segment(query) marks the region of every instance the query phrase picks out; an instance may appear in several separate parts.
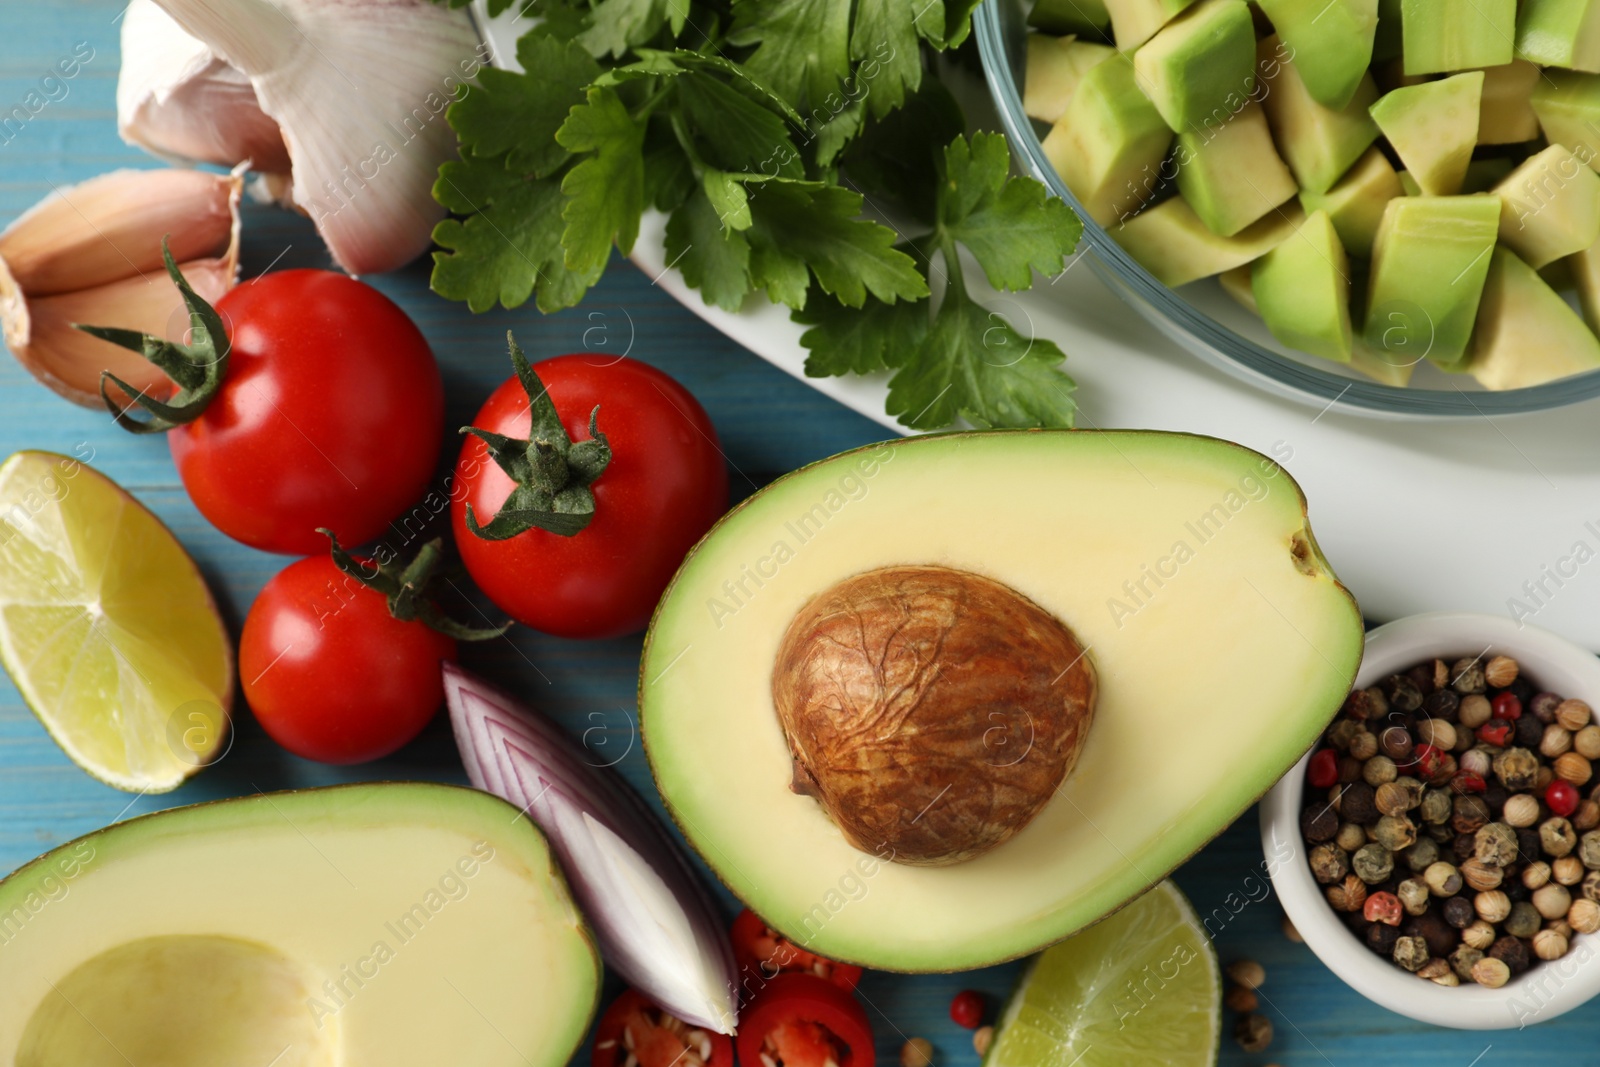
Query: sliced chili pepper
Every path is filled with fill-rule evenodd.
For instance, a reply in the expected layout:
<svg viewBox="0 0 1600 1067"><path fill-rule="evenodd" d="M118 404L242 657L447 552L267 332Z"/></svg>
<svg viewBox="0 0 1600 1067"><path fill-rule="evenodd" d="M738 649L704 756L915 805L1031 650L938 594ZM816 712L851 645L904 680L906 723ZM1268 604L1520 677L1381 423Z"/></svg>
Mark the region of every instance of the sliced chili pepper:
<svg viewBox="0 0 1600 1067"><path fill-rule="evenodd" d="M597 1026L591 1053L591 1067L734 1067L733 1041L727 1036L688 1024L660 1008L637 991L628 989L605 1010Z"/></svg>
<svg viewBox="0 0 1600 1067"><path fill-rule="evenodd" d="M736 962L741 972L741 988L745 996L752 994L779 973L808 973L827 980L845 990L854 990L863 972L862 967L836 962L817 955L797 945L770 927L750 909L744 909L734 921L731 932L732 946Z"/></svg>
<svg viewBox="0 0 1600 1067"><path fill-rule="evenodd" d="M812 974L790 973L777 975L757 990L741 1013L736 1045L742 1067L873 1067L875 1060L872 1032L865 1011L850 992Z"/></svg>

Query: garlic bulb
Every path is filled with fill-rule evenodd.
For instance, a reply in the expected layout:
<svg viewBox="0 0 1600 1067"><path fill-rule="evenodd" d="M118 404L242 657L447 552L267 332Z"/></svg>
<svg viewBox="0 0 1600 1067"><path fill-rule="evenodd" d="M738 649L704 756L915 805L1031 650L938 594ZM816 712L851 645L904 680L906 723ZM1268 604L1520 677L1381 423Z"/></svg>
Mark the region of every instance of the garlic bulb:
<svg viewBox="0 0 1600 1067"><path fill-rule="evenodd" d="M74 322L108 322L182 342L190 317L162 264L161 241L165 235L184 275L199 294L213 304L235 285L238 270L241 176L165 169L148 171L116 171L55 192L0 233L0 321L7 347L37 379L74 402L99 409L99 379L105 369L160 398L172 387L166 376L138 355L75 330Z"/></svg>
<svg viewBox="0 0 1600 1067"><path fill-rule="evenodd" d="M445 108L488 61L468 12L417 0L153 0L184 33L203 45L212 60L143 20L124 35L124 54L167 47L172 58L154 64L154 75L144 76L144 56L135 67L143 88L129 84L128 136L170 152L180 143L202 146L194 158L216 158L202 150L230 142L225 128L260 113L276 123L288 152L291 205L310 215L339 265L352 273L386 271L406 264L430 247L432 229L445 212L431 195L440 164L456 155L456 137L443 116ZM219 89L229 76L212 65L213 60L239 73L253 90L253 102ZM190 130L181 141L169 131ZM273 169L256 159L256 169Z"/></svg>
<svg viewBox="0 0 1600 1067"><path fill-rule="evenodd" d="M287 173L291 164L278 124L260 110L252 84L243 73L214 55L206 45L186 32L151 0L132 0L122 18L122 58L117 89L118 130L123 139L172 162L208 162L230 167L246 161L258 173Z"/></svg>

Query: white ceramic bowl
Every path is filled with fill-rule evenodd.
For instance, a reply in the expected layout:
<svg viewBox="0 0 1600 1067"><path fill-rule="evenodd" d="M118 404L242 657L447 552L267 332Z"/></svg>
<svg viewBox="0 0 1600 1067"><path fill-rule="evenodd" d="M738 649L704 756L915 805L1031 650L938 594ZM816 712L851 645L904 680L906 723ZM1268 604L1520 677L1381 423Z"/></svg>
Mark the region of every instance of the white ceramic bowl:
<svg viewBox="0 0 1600 1067"><path fill-rule="evenodd" d="M1447 988L1413 976L1365 947L1330 908L1311 873L1299 825L1309 752L1260 803L1262 842L1273 883L1287 915L1318 957L1353 989L1389 1010L1435 1025L1476 1030L1519 1028L1562 1015L1600 993L1600 934L1578 935L1569 954L1561 960L1539 963L1498 990L1470 984ZM1363 688L1425 660L1503 654L1516 659L1526 677L1540 688L1600 706L1600 658L1550 632L1501 616L1466 613L1430 613L1401 619L1371 631L1356 685Z"/></svg>

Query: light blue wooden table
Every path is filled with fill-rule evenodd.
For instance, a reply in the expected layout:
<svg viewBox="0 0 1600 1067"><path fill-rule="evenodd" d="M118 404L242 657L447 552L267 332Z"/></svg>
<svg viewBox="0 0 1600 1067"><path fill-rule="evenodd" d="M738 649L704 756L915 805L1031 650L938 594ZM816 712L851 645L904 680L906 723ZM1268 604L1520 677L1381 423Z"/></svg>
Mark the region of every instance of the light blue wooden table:
<svg viewBox="0 0 1600 1067"><path fill-rule="evenodd" d="M626 348L681 380L702 400L718 427L739 497L797 465L882 437L884 431L780 373L704 325L628 264L618 261L581 308L546 318L529 309L476 316L428 293L426 263L371 281L405 307L429 338L444 367L451 425L463 424L506 373L503 336L512 327L534 358L587 348L615 352ZM1348 1065L1407 1063L1453 1067L1541 1064L1600 1065L1600 1005L1524 1031L1471 1034L1431 1029L1372 1006L1279 932L1280 910L1260 881L1254 810L1178 872L1177 879L1212 925L1223 961L1249 955L1268 967L1265 1007L1279 1034L1270 1052L1248 1057L1225 1037L1223 1064ZM302 761L273 746L240 705L235 744L223 761L172 795L135 798L95 783L62 756L4 679L0 679L0 872L11 870L40 852L112 821L159 808L250 792L369 779L464 780L445 721L439 717L418 741L380 764L341 770ZM37 115L0 133L0 224L8 221L52 190L121 166L152 166L154 161L118 141L113 118L120 4L114 0L0 3L0 117L22 103L56 62L87 41L95 56ZM202 566L235 633L256 591L285 561L230 542L200 519L177 482L164 442L123 434L105 416L61 402L9 360L0 360L0 457L21 448L94 450L94 465L128 487L172 526ZM634 740L634 687L639 639L577 644L518 630L510 639L464 650L464 663L517 691L579 732L602 724L589 742L631 749L619 766L635 786L653 798L647 768ZM984 989L997 1004L1016 973L1012 966L960 976L868 976L862 986L878 1035L880 1060L893 1065L905 1036L926 1036L944 1065L974 1067L969 1039L945 1015L950 995L966 986ZM245 215L244 273L251 276L268 266L328 266L327 258L308 222L255 207Z"/></svg>

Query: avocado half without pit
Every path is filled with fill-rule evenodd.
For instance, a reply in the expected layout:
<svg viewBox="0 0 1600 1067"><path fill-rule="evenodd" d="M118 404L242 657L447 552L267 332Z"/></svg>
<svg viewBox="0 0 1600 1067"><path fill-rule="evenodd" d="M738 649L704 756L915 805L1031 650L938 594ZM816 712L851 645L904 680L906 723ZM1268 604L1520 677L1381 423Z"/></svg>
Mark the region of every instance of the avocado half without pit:
<svg viewBox="0 0 1600 1067"><path fill-rule="evenodd" d="M1044 807L1076 762L1092 720L1096 683L1091 661L1068 627L1014 590L972 572L933 566L879 568L841 581L804 607L785 632L773 671L773 698L794 758L793 791L815 797L852 845L898 863L929 865L957 863L989 851L1017 833Z"/></svg>
<svg viewBox="0 0 1600 1067"><path fill-rule="evenodd" d="M1300 489L1275 459L1216 439L1155 432L997 431L904 439L832 457L780 479L730 512L686 560L656 613L641 665L640 712L646 751L663 800L690 842L736 895L787 937L817 954L887 971L940 971L976 968L1036 951L1111 913L1156 883L1241 814L1311 746L1348 693L1364 647L1360 612L1317 548Z"/></svg>
<svg viewBox="0 0 1600 1067"><path fill-rule="evenodd" d="M15 1067L341 1067L348 1064L428 1067L449 1064L561 1067L581 1042L595 1005L601 974L598 954L540 834L510 806L484 793L440 785L379 783L256 796L166 811L119 823L50 852L0 882L0 1062Z"/></svg>

